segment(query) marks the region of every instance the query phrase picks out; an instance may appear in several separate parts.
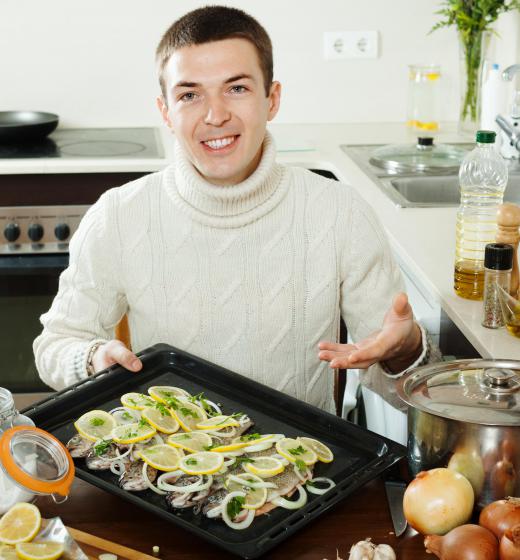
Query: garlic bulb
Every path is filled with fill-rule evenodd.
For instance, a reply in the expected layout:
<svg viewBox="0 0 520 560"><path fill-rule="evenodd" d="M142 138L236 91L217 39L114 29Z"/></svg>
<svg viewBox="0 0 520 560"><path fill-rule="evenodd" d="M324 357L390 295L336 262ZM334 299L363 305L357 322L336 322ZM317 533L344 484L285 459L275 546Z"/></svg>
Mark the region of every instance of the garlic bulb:
<svg viewBox="0 0 520 560"><path fill-rule="evenodd" d="M390 545L385 544L381 544L376 547L374 551L373 560L396 560L396 556L394 550Z"/></svg>
<svg viewBox="0 0 520 560"><path fill-rule="evenodd" d="M375 545L368 540L360 541L353 546L352 546L350 551L349 560L373 560L374 556Z"/></svg>

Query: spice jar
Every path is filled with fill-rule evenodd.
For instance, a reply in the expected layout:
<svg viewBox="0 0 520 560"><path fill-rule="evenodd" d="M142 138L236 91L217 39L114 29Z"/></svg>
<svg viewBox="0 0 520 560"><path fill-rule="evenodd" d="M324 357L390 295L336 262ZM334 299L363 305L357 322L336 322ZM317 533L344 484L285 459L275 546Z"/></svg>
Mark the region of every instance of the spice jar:
<svg viewBox="0 0 520 560"><path fill-rule="evenodd" d="M33 421L16 410L12 394L4 388L0 388L0 514L4 513L17 502L31 502L38 495L51 495L56 502L65 500L74 477L74 464L66 448L57 438L45 431L35 427Z"/></svg>
<svg viewBox="0 0 520 560"><path fill-rule="evenodd" d="M501 243L492 243L485 246L484 269L484 294L483 301L484 314L482 325L488 328L499 328L505 325L500 301L499 286L509 293L513 258L513 246Z"/></svg>

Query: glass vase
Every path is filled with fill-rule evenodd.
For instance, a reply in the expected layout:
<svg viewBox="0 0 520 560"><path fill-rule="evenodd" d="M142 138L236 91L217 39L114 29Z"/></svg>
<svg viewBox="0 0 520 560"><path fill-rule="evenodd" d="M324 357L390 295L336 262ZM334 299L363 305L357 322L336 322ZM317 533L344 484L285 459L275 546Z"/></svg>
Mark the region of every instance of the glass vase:
<svg viewBox="0 0 520 560"><path fill-rule="evenodd" d="M490 31L458 32L459 41L460 65L460 85L461 101L459 123L459 131L466 133L476 133L479 127L481 110L481 89L483 69L491 38Z"/></svg>

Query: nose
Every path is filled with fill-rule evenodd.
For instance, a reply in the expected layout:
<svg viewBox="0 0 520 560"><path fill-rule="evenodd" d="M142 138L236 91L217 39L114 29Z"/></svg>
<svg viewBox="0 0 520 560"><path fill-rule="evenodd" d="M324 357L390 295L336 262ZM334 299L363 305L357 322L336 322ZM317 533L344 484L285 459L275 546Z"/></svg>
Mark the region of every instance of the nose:
<svg viewBox="0 0 520 560"><path fill-rule="evenodd" d="M205 124L215 126L221 126L225 123L230 120L231 116L230 112L226 105L225 101L218 97L213 97L207 100L207 105L204 120Z"/></svg>

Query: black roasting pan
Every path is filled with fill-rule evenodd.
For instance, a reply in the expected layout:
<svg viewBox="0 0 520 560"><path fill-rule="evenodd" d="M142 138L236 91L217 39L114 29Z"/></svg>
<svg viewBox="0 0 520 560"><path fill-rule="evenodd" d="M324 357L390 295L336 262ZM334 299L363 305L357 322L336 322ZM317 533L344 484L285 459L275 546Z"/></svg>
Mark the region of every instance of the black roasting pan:
<svg viewBox="0 0 520 560"><path fill-rule="evenodd" d="M76 473L79 478L142 507L146 511L153 513L232 553L244 558L256 558L286 539L392 465L407 454L403 446L294 398L166 344L158 344L139 353L144 367L139 374L132 373L119 366L113 366L91 378L80 382L23 411L40 427L51 432L65 443L76 433L72 422L89 409L109 410L120 405L119 397L124 393L133 391L146 393L149 386L156 385L172 385L181 387L193 394L203 391L208 399L221 403L225 412L239 411L248 414L255 422L254 431L262 433L284 433L287 437L306 436L321 440L333 450L335 457L333 463L316 465L314 475L331 477L338 485L322 496L309 494L308 503L301 510L293 511L277 508L269 514L257 518L247 530L237 531L228 528L222 520L211 520L190 511L171 512L167 507L164 497L149 491L133 493L122 490L117 483L117 477L108 471L89 471L82 460L76 460Z"/></svg>

